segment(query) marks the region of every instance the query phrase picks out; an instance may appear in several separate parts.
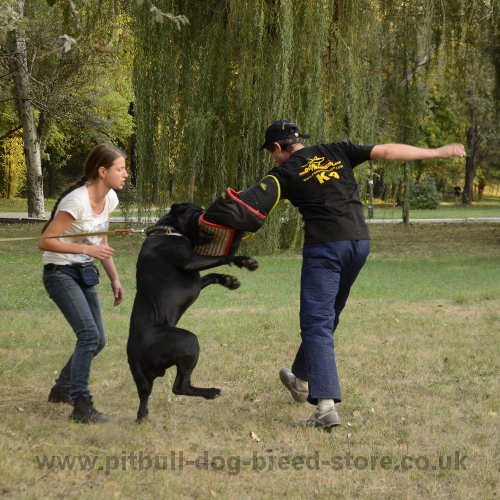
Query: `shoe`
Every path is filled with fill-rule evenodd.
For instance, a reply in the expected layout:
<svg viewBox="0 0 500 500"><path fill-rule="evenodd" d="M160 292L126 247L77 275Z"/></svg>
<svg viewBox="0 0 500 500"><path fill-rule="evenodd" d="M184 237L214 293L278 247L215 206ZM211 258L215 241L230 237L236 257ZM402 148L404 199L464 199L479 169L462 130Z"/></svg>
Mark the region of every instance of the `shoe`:
<svg viewBox="0 0 500 500"><path fill-rule="evenodd" d="M56 385L51 388L48 398L48 402L55 403L61 403L72 404L72 402L68 388Z"/></svg>
<svg viewBox="0 0 500 500"><path fill-rule="evenodd" d="M111 418L101 413L94 408L92 398L91 396L87 397L78 397L74 402L74 409L72 413L69 418L76 422L83 423L105 423L111 421Z"/></svg>
<svg viewBox="0 0 500 500"><path fill-rule="evenodd" d="M290 370L286 368L282 368L279 373L280 379L281 381L290 392L293 398L297 403L302 404L307 403L308 391L309 390L299 389L296 386L296 378L294 374Z"/></svg>
<svg viewBox="0 0 500 500"><path fill-rule="evenodd" d="M328 408L325 410L321 410L318 406L314 413L305 421L300 423L299 426L306 427L313 427L323 429L327 429L331 427L338 426L341 424L340 417L335 407Z"/></svg>

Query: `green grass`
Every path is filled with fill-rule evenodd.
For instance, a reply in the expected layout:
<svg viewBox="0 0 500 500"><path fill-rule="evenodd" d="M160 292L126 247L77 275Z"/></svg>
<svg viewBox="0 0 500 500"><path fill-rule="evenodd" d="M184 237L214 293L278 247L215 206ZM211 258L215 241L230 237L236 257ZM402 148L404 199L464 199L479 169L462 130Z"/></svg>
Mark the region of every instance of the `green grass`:
<svg viewBox="0 0 500 500"><path fill-rule="evenodd" d="M19 198L12 199L0 198L0 213L18 213L27 212L28 208L27 199L23 199ZM45 211L51 210L54 204L55 200L49 199L45 199Z"/></svg>
<svg viewBox="0 0 500 500"><path fill-rule="evenodd" d="M300 256L259 257L260 269L255 273L229 268L243 283L234 293L217 286L207 288L179 323L198 334L202 353L192 381L197 385L222 387L223 395L214 401L172 395L173 369L155 383L150 408L151 423L139 426L134 423L139 400L126 361L125 346L134 290L134 265L143 237L135 236L111 239L127 297L122 305L113 309L110 289L105 280L99 285L109 343L92 367L91 384L97 407L115 419L106 426L83 426L68 422L70 407L45 402L56 374L72 351L74 338L61 314L47 297L41 283L40 253L32 241L0 243L2 293L0 297L0 448L0 490L5 498L28 499L90 498L95 499L219 498L452 499L494 498L498 493L498 475L500 400L498 333L500 326L500 228L499 224L413 224L408 227L389 224L371 225L372 253L354 287L336 335L336 347L344 400L338 407L344 425L328 433L296 426L313 408L295 405L277 377L279 368L291 365L299 341L298 312ZM39 469L36 457L98 457L94 470ZM36 235L40 226L0 225L1 237ZM186 460L198 463L177 469L180 450ZM176 471L170 468L172 453L176 456ZM155 470L155 460L168 470ZM143 460L130 461L132 451ZM412 467L408 471L395 468L400 464Z"/></svg>
<svg viewBox="0 0 500 500"><path fill-rule="evenodd" d="M410 219L436 219L443 218L462 219L484 217L500 217L500 201L496 199L491 200L485 200L481 202L473 202L469 207L458 203L443 202L437 210L423 210L410 209ZM398 207L391 204L377 203L374 207L374 219L402 219L402 207ZM368 212L365 207L365 216L368 217Z"/></svg>

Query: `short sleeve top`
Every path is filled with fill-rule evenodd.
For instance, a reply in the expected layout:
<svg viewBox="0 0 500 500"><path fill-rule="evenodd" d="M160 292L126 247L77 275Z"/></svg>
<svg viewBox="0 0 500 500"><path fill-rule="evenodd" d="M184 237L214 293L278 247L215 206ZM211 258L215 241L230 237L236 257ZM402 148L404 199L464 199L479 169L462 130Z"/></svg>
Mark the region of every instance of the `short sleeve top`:
<svg viewBox="0 0 500 500"><path fill-rule="evenodd" d="M67 212L74 217L74 221L66 230L60 240L64 242L87 245L99 245L102 240L102 236L70 236L79 233L87 233L104 231L108 230L109 224L109 214L118 206L118 197L115 191L111 189L106 196L104 210L99 214L94 213L91 206L88 190L86 186L81 186L71 192L62 199L57 208L56 215L61 211ZM65 254L46 251L42 255L43 264L49 264L64 265L76 263L92 262L93 258L85 254Z"/></svg>
<svg viewBox="0 0 500 500"><path fill-rule="evenodd" d="M310 244L332 241L369 239L368 227L365 222L362 205L359 196L358 187L353 170L359 164L370 159L370 155L373 145L358 145L347 141L305 147L294 152L285 162L271 170L268 174L276 176L281 186L281 198L287 199L298 208L304 221L305 243Z"/></svg>

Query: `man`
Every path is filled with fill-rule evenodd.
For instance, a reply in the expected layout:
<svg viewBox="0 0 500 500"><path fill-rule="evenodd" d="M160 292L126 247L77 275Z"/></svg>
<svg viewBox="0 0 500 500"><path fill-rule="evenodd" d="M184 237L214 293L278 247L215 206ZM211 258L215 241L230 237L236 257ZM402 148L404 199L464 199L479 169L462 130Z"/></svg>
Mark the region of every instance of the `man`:
<svg viewBox="0 0 500 500"><path fill-rule="evenodd" d="M308 402L318 407L302 425L327 429L341 424L335 404L342 400L334 352L333 334L339 323L339 316L345 305L351 288L369 253L369 232L365 222L353 168L368 159L406 161L465 156L464 146L453 144L434 149L428 149L399 144L390 144L370 146L341 142L305 147L300 138L310 137L300 133L297 125L287 120L279 120L268 127L261 149L267 149L277 164L269 173L277 178L281 187L281 198L285 198L298 208L303 218L305 234L300 297L300 324L302 340L290 372L286 367L280 370L280 378L296 402L303 404Z"/></svg>

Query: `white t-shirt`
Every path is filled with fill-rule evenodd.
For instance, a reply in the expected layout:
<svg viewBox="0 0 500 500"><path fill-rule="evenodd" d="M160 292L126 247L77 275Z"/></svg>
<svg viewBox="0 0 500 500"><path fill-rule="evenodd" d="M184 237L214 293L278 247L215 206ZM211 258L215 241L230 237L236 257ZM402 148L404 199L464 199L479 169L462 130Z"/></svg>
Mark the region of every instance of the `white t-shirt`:
<svg viewBox="0 0 500 500"><path fill-rule="evenodd" d="M68 243L91 245L100 245L103 236L89 236L71 237L72 234L97 232L102 231L107 231L109 226L109 214L118 206L118 198L116 193L112 188L106 196L104 209L101 214L97 215L92 211L90 200L87 187L84 185L74 190L63 198L60 202L55 215L61 211L67 212L74 217L74 221L63 234L69 236L58 240ZM42 259L44 265L48 264L65 265L75 263L93 262L93 258L85 254L66 254L44 251Z"/></svg>

